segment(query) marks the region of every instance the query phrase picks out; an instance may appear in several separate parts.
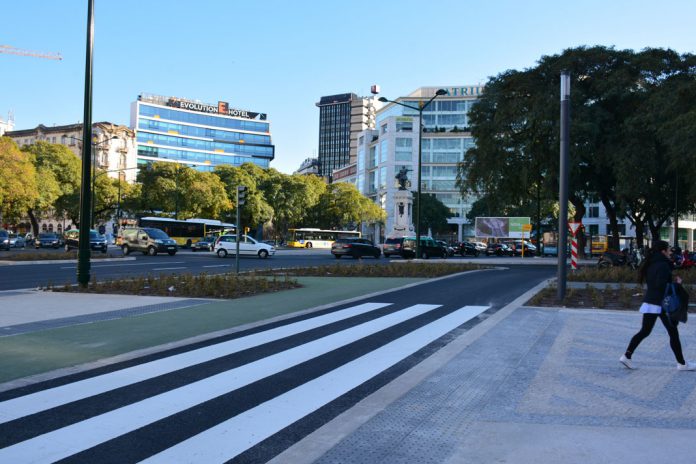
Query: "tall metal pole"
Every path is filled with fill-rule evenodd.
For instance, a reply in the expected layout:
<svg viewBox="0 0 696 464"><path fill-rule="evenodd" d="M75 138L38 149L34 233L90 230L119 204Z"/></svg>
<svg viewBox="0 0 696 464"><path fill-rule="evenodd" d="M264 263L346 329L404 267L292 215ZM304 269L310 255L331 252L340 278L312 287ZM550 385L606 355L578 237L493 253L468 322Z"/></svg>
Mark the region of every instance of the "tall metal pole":
<svg viewBox="0 0 696 464"><path fill-rule="evenodd" d="M236 200L235 198L236 206L236 243L235 262L236 274L239 275L239 262L240 240L241 237L240 232L240 215L239 194L239 186L236 189Z"/></svg>
<svg viewBox="0 0 696 464"><path fill-rule="evenodd" d="M679 247L678 224L679 220L678 205L678 174L675 174L675 201L674 224L674 247Z"/></svg>
<svg viewBox="0 0 696 464"><path fill-rule="evenodd" d="M91 122L92 114L92 93L93 43L94 21L93 16L94 0L88 0L87 31L86 50L83 131L80 212L77 277L78 282L81 287L87 287L90 279L90 251L91 195L91 152L92 126Z"/></svg>
<svg viewBox="0 0 696 464"><path fill-rule="evenodd" d="M96 156L97 150L96 145L92 147L92 162L91 187L92 191L91 198L91 212L90 216L91 220L90 224L90 228L94 230L95 218L95 207L96 199L95 195L96 187L95 189L96 181Z"/></svg>
<svg viewBox="0 0 696 464"><path fill-rule="evenodd" d="M423 112L426 106L421 102L419 102L419 123L418 146L418 173L417 180L418 184L417 189L417 197L416 202L417 206L416 213L416 258L421 259L421 244L420 240L421 234L421 227L420 214L422 207L421 198L422 180L421 182L422 170L422 140L423 118Z"/></svg>
<svg viewBox="0 0 696 464"><path fill-rule="evenodd" d="M564 299L566 291L566 282L567 272L566 257L568 229L568 199L569 195L568 186L569 152L570 100L570 73L564 70L561 74L561 93L560 150L559 189L559 204L560 202L558 229L559 227L557 285L557 297L560 302Z"/></svg>

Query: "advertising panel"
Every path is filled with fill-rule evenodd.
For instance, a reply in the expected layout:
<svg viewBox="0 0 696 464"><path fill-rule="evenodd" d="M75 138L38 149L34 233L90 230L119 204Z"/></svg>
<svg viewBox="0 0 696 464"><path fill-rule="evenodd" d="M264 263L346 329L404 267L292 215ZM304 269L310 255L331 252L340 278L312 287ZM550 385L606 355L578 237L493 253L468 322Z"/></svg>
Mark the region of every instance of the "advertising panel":
<svg viewBox="0 0 696 464"><path fill-rule="evenodd" d="M523 238L524 226L530 224L530 217L477 217L475 220L475 236L478 238ZM529 237L528 231L524 237Z"/></svg>

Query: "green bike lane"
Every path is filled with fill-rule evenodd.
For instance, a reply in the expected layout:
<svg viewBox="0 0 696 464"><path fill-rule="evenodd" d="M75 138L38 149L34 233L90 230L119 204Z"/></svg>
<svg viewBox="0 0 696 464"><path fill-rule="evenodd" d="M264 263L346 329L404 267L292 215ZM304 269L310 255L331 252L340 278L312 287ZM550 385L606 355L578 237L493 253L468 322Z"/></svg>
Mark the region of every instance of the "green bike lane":
<svg viewBox="0 0 696 464"><path fill-rule="evenodd" d="M45 321L37 321L36 313L42 314L38 304L50 305L57 295L46 292L12 292L0 293L0 307L6 306L2 300L11 301L16 310L34 311L31 320L46 325L24 333L0 336L0 391L39 381L141 356L249 328L260 324L326 308L432 279L411 278L307 277L300 277L301 288L231 300L209 300L192 302L193 306L160 310L154 312L134 313L128 309L143 307L145 297L127 297L127 304L121 302L117 310L111 312L109 320L99 320L99 312L90 313L90 308L98 308L108 297L97 294L59 294L64 299L74 300L72 304L64 305L63 318L79 313L81 317L78 322L58 327L51 327L52 320L57 320L56 310L52 311ZM11 328L16 321L0 309L0 330Z"/></svg>

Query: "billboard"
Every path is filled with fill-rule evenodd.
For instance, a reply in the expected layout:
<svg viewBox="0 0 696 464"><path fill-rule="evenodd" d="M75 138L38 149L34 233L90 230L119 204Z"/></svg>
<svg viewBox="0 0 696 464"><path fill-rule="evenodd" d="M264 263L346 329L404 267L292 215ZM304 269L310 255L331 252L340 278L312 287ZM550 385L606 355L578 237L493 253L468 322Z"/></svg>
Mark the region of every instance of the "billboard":
<svg viewBox="0 0 696 464"><path fill-rule="evenodd" d="M530 217L477 217L475 220L475 236L478 238L522 238L523 234L523 225L530 225ZM526 237L529 237L529 233L525 233Z"/></svg>

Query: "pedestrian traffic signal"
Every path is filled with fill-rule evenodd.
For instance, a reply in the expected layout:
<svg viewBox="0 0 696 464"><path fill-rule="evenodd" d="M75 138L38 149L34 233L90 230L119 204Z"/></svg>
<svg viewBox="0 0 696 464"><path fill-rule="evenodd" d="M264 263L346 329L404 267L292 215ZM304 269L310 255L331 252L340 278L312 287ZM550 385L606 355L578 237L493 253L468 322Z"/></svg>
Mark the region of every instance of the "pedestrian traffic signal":
<svg viewBox="0 0 696 464"><path fill-rule="evenodd" d="M237 186L237 206L241 206L245 204L247 190L247 186Z"/></svg>

